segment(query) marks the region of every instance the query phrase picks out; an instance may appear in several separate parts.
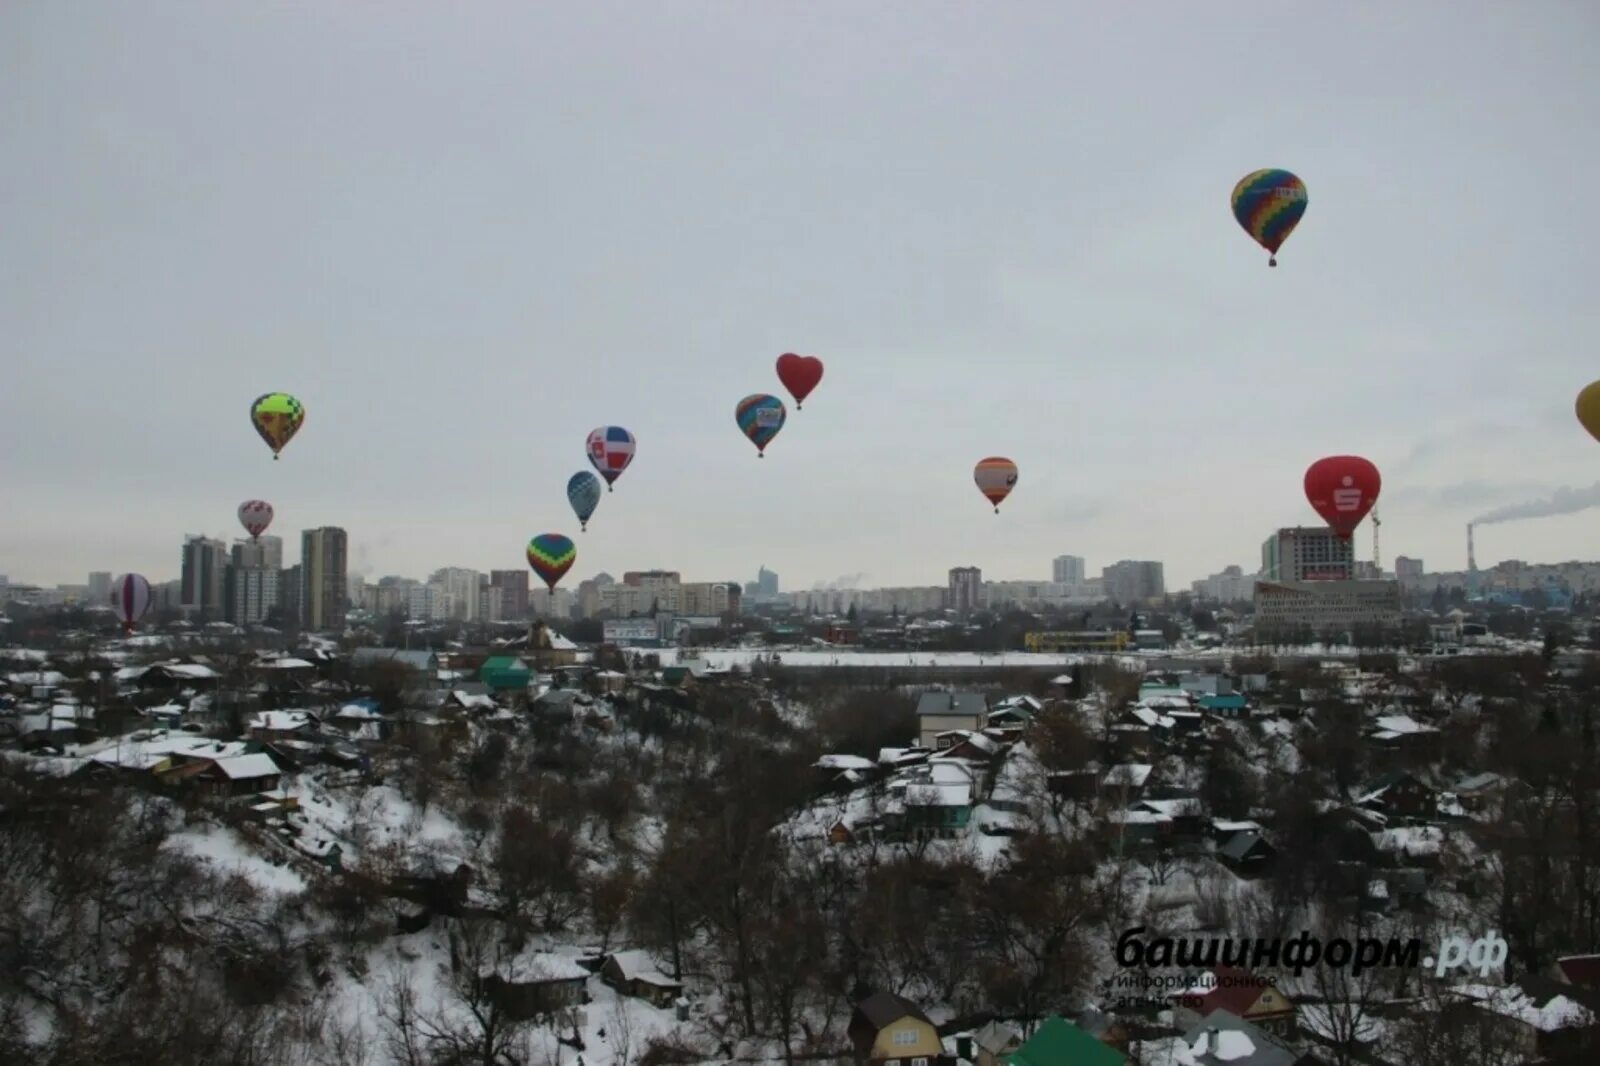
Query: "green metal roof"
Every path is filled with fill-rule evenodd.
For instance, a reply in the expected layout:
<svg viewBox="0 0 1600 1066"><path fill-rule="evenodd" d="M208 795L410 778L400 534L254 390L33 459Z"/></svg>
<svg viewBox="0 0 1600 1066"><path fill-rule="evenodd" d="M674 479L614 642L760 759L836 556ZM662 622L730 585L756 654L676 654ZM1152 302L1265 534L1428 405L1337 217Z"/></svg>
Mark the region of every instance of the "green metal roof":
<svg viewBox="0 0 1600 1066"><path fill-rule="evenodd" d="M1015 1052L1005 1057L1006 1066L1123 1066L1127 1061L1126 1057L1081 1029L1057 1016L1052 1016Z"/></svg>

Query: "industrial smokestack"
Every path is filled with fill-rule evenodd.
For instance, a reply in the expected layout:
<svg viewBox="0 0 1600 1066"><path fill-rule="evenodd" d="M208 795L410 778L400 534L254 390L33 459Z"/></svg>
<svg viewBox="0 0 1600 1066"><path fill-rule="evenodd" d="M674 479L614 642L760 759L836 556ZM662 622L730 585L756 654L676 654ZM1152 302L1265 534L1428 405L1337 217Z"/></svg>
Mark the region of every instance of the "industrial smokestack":
<svg viewBox="0 0 1600 1066"><path fill-rule="evenodd" d="M1531 501L1498 508L1474 519L1473 524L1493 524L1519 520L1575 513L1600 505L1600 481L1591 487L1577 489L1562 487L1547 499Z"/></svg>
<svg viewBox="0 0 1600 1066"><path fill-rule="evenodd" d="M1473 535L1474 523L1467 523L1467 567L1469 571L1474 571L1477 569L1475 559Z"/></svg>

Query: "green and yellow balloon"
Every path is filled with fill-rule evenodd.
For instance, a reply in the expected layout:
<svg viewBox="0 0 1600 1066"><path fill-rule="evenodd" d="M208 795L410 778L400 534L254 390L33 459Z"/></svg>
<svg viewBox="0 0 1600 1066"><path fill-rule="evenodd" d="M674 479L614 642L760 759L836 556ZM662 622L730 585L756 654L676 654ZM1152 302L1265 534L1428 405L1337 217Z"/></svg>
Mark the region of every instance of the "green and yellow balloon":
<svg viewBox="0 0 1600 1066"><path fill-rule="evenodd" d="M257 432L272 450L274 460L278 459L281 451L296 434L304 421L305 411L304 405L289 393L273 392L258 397L251 406L250 414L252 423Z"/></svg>

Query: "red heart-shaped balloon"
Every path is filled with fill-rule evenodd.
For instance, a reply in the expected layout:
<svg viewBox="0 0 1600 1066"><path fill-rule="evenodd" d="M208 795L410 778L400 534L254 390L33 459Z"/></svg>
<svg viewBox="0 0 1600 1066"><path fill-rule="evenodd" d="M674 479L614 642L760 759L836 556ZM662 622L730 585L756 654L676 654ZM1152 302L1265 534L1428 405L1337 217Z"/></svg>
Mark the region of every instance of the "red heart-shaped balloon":
<svg viewBox="0 0 1600 1066"><path fill-rule="evenodd" d="M786 353L779 357L776 364L777 374L784 387L794 396L798 410L804 400L815 388L823 376L823 365L821 360L815 357Z"/></svg>

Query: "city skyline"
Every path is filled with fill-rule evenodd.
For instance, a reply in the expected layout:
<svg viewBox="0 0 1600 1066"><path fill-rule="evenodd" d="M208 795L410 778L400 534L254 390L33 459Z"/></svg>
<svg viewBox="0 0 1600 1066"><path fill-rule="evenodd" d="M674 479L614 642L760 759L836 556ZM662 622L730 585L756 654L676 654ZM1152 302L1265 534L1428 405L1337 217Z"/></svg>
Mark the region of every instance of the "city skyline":
<svg viewBox="0 0 1600 1066"><path fill-rule="evenodd" d="M1593 482L1595 446L1571 416L1599 332L1587 291L1600 251L1582 239L1600 210L1583 198L1527 197L1530 158L1547 174L1589 173L1600 160L1585 110L1600 89L1596 24L1586 11L1420 5L1356 12L1307 6L1233 26L1188 5L1164 5L1157 39L1148 14L1043 4L897 10L829 5L708 20L693 11L598 4L553 10L490 3L467 9L273 6L245 20L207 5L12 5L0 17L16 84L0 112L1 203L0 359L16 370L0 398L1 572L38 583L79 583L89 571L169 573L174 528L232 540L240 500L270 500L283 535L333 523L348 529L352 575L427 574L442 561L510 569L533 533L564 531L578 544L576 575L658 561L715 581L774 565L793 589L859 572L875 587L922 584L969 562L1002 579L1035 575L1063 550L1091 561L1162 560L1172 588L1253 559L1266 531L1313 521L1300 478L1318 456L1357 452L1381 469L1385 565L1402 553L1444 570L1465 565L1464 525L1481 514ZM1274 271L1229 216L1228 193L1241 175L1274 165L1303 176L1311 204ZM823 358L826 377L759 461L731 417L741 395L781 390L772 361L789 350ZM1585 511L1479 529L1479 558L1559 561L1591 555L1598 515ZM632 429L639 452L581 535L563 493L590 429L607 423ZM274 463L244 416L253 397L280 388L305 401L306 426ZM1021 480L996 517L971 482L972 463L989 454L1014 458ZM796 70L793 55L812 56L828 76ZM1355 558L1370 559L1370 526L1362 526ZM402 57L428 55L428 79Z"/></svg>

